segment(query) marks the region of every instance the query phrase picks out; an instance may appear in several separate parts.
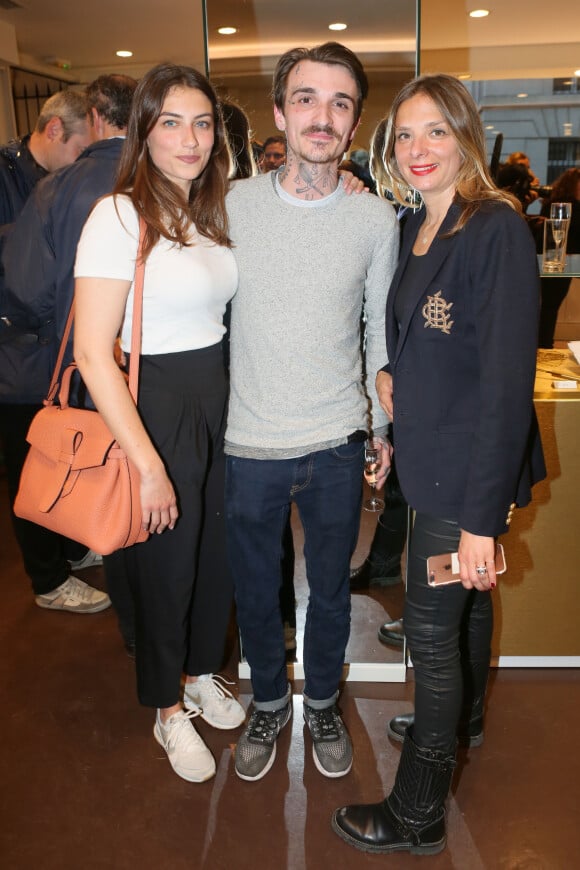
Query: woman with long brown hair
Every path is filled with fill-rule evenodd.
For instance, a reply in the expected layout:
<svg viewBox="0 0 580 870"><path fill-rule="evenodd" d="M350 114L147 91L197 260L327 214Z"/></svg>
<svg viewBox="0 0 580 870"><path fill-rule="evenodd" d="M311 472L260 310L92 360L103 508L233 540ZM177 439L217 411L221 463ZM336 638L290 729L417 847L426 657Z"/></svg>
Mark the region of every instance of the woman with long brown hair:
<svg viewBox="0 0 580 870"><path fill-rule="evenodd" d="M116 190L97 204L83 230L75 266L76 288L75 358L95 404L141 476L142 526L151 533L148 541L125 551L136 609L136 657L138 692L140 703L157 708L154 735L180 777L199 783L215 774L214 758L190 721L198 714L217 728L236 728L244 719L243 709L215 674L221 666L233 593L225 556L223 520L224 457L223 448L227 393L222 347L224 310L236 289L237 272L230 246L225 200L231 161L216 95L205 77L192 68L162 63L146 74L136 89ZM124 353L129 354L134 274L141 216L147 225L144 249L145 274L138 409L134 404L112 353L118 332ZM183 704L179 685L184 671L186 675Z"/></svg>

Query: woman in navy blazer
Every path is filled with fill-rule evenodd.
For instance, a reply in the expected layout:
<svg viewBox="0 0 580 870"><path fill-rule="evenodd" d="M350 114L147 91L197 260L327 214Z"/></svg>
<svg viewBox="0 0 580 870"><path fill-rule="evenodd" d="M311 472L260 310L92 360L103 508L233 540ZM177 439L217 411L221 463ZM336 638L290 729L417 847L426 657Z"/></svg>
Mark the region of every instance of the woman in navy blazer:
<svg viewBox="0 0 580 870"><path fill-rule="evenodd" d="M395 451L402 493L415 512L409 561L404 626L415 669L415 716L410 717L393 792L381 804L345 806L333 815L333 828L344 840L365 851L437 854L446 843L444 805L454 768L456 739L463 701L472 708L463 726L469 745L481 743L483 702L490 658L496 538L508 530L514 508L529 503L532 484L546 474L533 406L539 304L539 285L534 242L515 199L494 186L486 166L485 139L475 103L463 85L450 75L422 76L404 87L390 110L382 154L373 156L378 185L389 188L403 205L418 191L424 205L406 221L399 265L388 295L386 329L389 365L376 376L379 399L393 421ZM427 557L458 551L461 583L433 588L427 582Z"/></svg>

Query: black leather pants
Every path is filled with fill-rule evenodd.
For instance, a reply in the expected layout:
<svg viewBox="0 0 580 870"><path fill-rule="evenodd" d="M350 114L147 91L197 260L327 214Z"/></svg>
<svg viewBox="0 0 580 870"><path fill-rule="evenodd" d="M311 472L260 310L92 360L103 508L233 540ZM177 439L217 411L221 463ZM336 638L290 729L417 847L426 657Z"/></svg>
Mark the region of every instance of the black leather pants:
<svg viewBox="0 0 580 870"><path fill-rule="evenodd" d="M467 590L459 583L437 588L428 587L426 561L429 556L457 551L460 535L459 524L417 513L411 537L407 592L404 613L405 632L415 672L415 715L414 740L418 746L445 751L453 750L464 696L467 703L478 704L481 712L489 665L493 618L491 594Z"/></svg>

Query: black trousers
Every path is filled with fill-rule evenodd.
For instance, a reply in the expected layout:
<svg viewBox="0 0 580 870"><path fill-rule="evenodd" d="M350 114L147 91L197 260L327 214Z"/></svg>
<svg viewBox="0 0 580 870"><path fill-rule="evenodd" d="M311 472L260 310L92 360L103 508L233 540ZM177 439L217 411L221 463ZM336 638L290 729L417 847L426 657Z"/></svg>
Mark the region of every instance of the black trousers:
<svg viewBox="0 0 580 870"><path fill-rule="evenodd" d="M139 390L139 410L151 438L163 460L178 496L179 518L174 529L150 537L148 541L127 549L125 555L135 606L137 686L140 703L148 706L168 707L178 702L182 671L194 675L218 671L222 664L233 595L226 555L223 509L225 464L223 450L228 391L221 344L209 348L179 353L142 357Z"/></svg>
<svg viewBox="0 0 580 870"><path fill-rule="evenodd" d="M11 512L13 528L23 559L25 570L31 581L34 594L39 595L51 592L64 582L70 573L69 560L76 561L82 559L88 550L85 546L71 541L52 531L18 517ZM8 487L11 509L15 499L24 462L29 449L26 439L27 432L34 416L42 406L25 404L0 404L0 438L2 444L7 475Z"/></svg>
<svg viewBox="0 0 580 870"><path fill-rule="evenodd" d="M465 589L461 583L435 588L428 587L426 561L429 556L457 551L460 537L458 523L417 513L411 535L407 590L404 612L404 626L415 672L415 716L414 739L418 746L447 751L453 751L463 699L465 680L473 669L489 666L493 620L491 593Z"/></svg>

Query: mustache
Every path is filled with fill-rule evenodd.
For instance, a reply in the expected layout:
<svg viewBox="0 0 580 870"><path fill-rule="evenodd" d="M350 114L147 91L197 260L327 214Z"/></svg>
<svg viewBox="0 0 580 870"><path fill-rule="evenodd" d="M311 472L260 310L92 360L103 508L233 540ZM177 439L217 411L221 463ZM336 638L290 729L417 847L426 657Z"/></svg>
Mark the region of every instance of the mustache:
<svg viewBox="0 0 580 870"><path fill-rule="evenodd" d="M303 132L303 134L306 135L314 133L323 133L331 136L340 141L341 136L337 132L332 125L318 125L314 124L307 128Z"/></svg>

